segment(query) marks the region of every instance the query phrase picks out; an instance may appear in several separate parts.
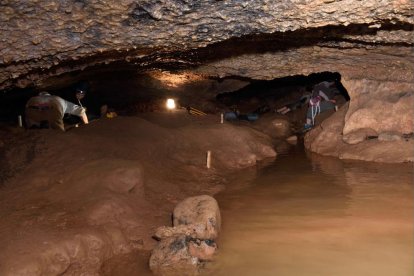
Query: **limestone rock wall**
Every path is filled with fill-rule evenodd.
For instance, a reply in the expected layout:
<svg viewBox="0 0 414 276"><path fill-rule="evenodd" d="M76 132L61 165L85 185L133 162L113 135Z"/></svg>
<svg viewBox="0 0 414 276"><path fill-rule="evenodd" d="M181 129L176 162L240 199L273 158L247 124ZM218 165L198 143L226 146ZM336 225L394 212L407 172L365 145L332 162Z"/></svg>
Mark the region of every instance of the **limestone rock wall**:
<svg viewBox="0 0 414 276"><path fill-rule="evenodd" d="M280 52L268 52L260 54L248 54L224 59L201 66L195 71L202 73L211 75L218 74L222 77L231 75L249 77L256 79L269 79L293 75L308 75L315 72L338 72L344 77L350 79L371 79L381 81L394 80L392 81L413 82L413 71L414 57L411 47L388 47L384 46L372 47L356 47L353 45L344 45L335 47L329 46L321 46L303 47Z"/></svg>
<svg viewBox="0 0 414 276"><path fill-rule="evenodd" d="M82 70L91 65L105 64L120 60L133 61L138 66L146 66L163 59L159 54L176 52L199 48L213 43L247 35L276 33L280 35L297 30L309 30L326 26L346 26L354 24L364 24L374 29L381 29L385 23L409 26L399 31L399 35L389 35L387 30L373 40L397 43L407 43L411 34L410 27L414 22L412 15L412 2L408 0L378 1L370 0L364 1L346 0L342 1L328 0L309 1L305 0L274 1L264 0L226 0L222 1L208 0L198 1L176 0L161 0L157 1L137 0L104 1L94 0L76 0L48 1L44 0L22 1L3 0L0 7L0 89L12 86L26 87L33 84L39 79L76 70ZM364 35L358 34L357 40L364 39ZM185 64L192 64L187 60L181 60ZM354 40L348 36L346 40Z"/></svg>

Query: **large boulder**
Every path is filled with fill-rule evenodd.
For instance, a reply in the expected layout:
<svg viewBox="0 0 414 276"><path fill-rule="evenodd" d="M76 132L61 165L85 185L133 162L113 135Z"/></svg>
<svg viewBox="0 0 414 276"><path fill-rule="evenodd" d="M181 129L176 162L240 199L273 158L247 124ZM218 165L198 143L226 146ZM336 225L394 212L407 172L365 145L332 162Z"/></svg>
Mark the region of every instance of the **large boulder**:
<svg viewBox="0 0 414 276"><path fill-rule="evenodd" d="M217 201L209 195L202 195L200 196L190 197L180 202L175 208L173 214L173 225L178 226L182 225L191 226L194 230L195 234L195 238L202 239L217 239L221 226L221 219L219 207Z"/></svg>
<svg viewBox="0 0 414 276"><path fill-rule="evenodd" d="M344 122L344 117L348 108L348 103L342 107L330 117L325 120L305 135L304 142L306 148L314 152L324 155L334 156L338 156L338 155L343 144L344 144L341 133L343 128Z"/></svg>
<svg viewBox="0 0 414 276"><path fill-rule="evenodd" d="M364 79L360 80L344 80L343 82L351 98L350 104L345 119L345 123L342 134L346 135L359 129L366 128L370 128L378 133L385 132L399 132L405 134L414 132L414 94L412 82L400 82L382 81L382 82Z"/></svg>
<svg viewBox="0 0 414 276"><path fill-rule="evenodd" d="M414 156L413 149L414 147L414 140L412 135L404 135L397 132L380 132L377 139L376 131L368 128L361 128L344 135L342 131L344 128L348 105L345 105L337 112L332 116L306 134L304 140L306 148L313 152L325 155L338 157L341 159L349 159L369 161L391 163L414 162Z"/></svg>

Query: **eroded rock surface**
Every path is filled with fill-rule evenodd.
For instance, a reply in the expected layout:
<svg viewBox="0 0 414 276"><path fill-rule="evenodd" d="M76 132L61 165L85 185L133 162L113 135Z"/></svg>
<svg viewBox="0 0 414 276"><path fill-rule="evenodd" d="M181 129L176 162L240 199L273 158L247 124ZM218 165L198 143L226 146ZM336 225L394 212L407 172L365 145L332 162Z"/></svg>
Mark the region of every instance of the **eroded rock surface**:
<svg viewBox="0 0 414 276"><path fill-rule="evenodd" d="M357 144L362 142L366 140L370 137L378 137L378 133L374 130L370 128L360 128L347 134L342 137L343 141L348 144Z"/></svg>
<svg viewBox="0 0 414 276"><path fill-rule="evenodd" d="M300 0L276 2L264 0L259 1L237 0L192 2L188 1L165 0L154 2L143 0L103 1L64 1L51 3L43 0L26 2L3 1L0 10L1 31L0 64L0 89L15 85L21 87L29 86L49 76L84 69L90 66L110 64L116 62L121 62L133 65L142 70L163 65L179 67L205 63L197 57L208 58L226 57L238 51L227 51L225 46L221 52L216 48L203 52L202 47L230 39L248 35L265 34L272 34L271 39L260 39L250 42L262 45L272 44L270 47L252 49L240 47L241 42L230 46L246 52L278 51L309 45L322 46L343 51L359 57L359 59L341 63L351 66L362 66L369 57L359 60L369 48L376 48L376 44L403 46L411 45L413 19L412 14L412 2L407 0L381 1L366 1L362 4L358 1L306 1ZM289 56L282 53L283 59L278 59L282 64L287 62L286 68L295 64L287 61L306 57L300 50ZM213 71L214 75L225 75L230 74L223 64L222 72ZM292 75L307 71L299 67L285 75ZM320 52L317 46L313 51L316 55L310 55L316 59ZM201 52L185 52L187 50L200 48ZM328 26L332 26L338 30L323 29ZM250 77L254 78L256 74L251 70ZM242 71L243 76L250 74ZM324 70L319 67L317 71Z"/></svg>
<svg viewBox="0 0 414 276"><path fill-rule="evenodd" d="M351 99L349 108L345 118L345 125L342 133L347 134L361 128L370 128L379 133L387 131L394 131L407 134L414 132L414 82L398 82L382 81L382 82L366 79L361 80L343 80L346 86L350 95Z"/></svg>
<svg viewBox="0 0 414 276"><path fill-rule="evenodd" d="M219 207L217 202L212 196L205 195L186 198L175 207L173 214L173 227L161 227L156 230L155 237L161 240L153 250L149 262L151 270L158 275L191 275L196 274L202 261L208 261L212 259L217 247L214 241L218 236L221 226L221 217Z"/></svg>
<svg viewBox="0 0 414 276"><path fill-rule="evenodd" d="M325 155L338 157L341 159L350 159L389 163L414 162L414 140L411 133L405 136L396 134L399 132L384 131L376 135L371 136L369 135L378 133L371 128L366 128L367 122L361 118L360 123L360 127L354 131L344 135L343 131L346 125L346 115L349 112L347 104L336 113L306 134L305 139L305 147L313 152ZM394 127L399 128L398 123ZM381 110L376 111L381 113ZM362 105L360 108L363 109Z"/></svg>

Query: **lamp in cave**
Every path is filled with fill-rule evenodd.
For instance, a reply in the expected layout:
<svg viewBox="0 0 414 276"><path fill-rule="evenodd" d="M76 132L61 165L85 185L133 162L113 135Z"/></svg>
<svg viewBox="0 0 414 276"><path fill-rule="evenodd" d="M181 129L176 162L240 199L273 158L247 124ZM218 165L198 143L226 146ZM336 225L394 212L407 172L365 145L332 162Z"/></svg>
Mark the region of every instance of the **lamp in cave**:
<svg viewBox="0 0 414 276"><path fill-rule="evenodd" d="M174 99L167 99L166 106L168 110L172 110L176 108L176 105Z"/></svg>

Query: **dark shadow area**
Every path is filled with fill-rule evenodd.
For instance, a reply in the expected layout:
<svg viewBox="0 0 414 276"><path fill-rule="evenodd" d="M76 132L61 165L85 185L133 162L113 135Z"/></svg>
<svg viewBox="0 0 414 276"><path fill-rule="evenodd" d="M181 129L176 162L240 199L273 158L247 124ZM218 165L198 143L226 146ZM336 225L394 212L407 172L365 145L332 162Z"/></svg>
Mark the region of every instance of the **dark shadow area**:
<svg viewBox="0 0 414 276"><path fill-rule="evenodd" d="M341 77L339 73L335 72L322 72L318 73L314 73L307 76L301 75L292 76L281 78L277 78L269 81L263 80L252 80L250 84L238 90L217 95L216 99L220 102L229 106L242 104L243 102L250 101L254 98L255 102L259 101L259 105L268 104L272 105L274 108L275 103L286 98L291 98L291 100L295 100L295 98L300 98L300 94L306 91L311 91L313 86L321 82L326 81L334 82L340 94L346 101L350 100L349 94L341 83Z"/></svg>
<svg viewBox="0 0 414 276"><path fill-rule="evenodd" d="M18 116L24 114L24 108L26 103L30 97L37 95L38 92L33 88L28 88L24 89L14 89L6 92L0 93L0 122L11 122L17 124L18 120Z"/></svg>
<svg viewBox="0 0 414 276"><path fill-rule="evenodd" d="M53 95L58 96L77 105L81 105L87 109L87 113L89 120L98 119L101 114L101 107L107 104L109 112L116 111L120 115L131 115L137 112L143 112L154 111L158 107L153 103L164 102L169 91L156 86L158 85L147 75L138 73L134 70L121 70L107 66L105 71L87 70L80 72L72 72L55 78L48 83L48 87L42 88L32 88L5 90L0 95L0 123L13 125L17 125L18 121L18 115L22 116L24 125L25 105L31 97L38 95L39 92L46 91ZM65 120L71 124L79 122L79 116L65 116ZM85 94L81 101L77 97L77 89L81 89Z"/></svg>
<svg viewBox="0 0 414 276"><path fill-rule="evenodd" d="M45 90L66 100L79 105L81 104L87 108L87 113L90 120L99 118L102 105L107 105L110 111L115 111L120 115L131 115L141 112L156 111L161 102L165 101L166 96L175 92L164 88L156 80L144 74L139 74L133 70L124 70L120 71L115 68L111 71L109 65L105 71L84 70L81 75L73 72L67 74L50 82L50 87L46 89L37 89L31 88L6 91L0 95L0 122L17 125L19 114L24 118L25 103L32 97ZM323 81L333 81L345 100L349 101L349 95L340 82L341 78L340 74L336 72L320 72L306 76L300 75L278 78L269 81L263 80L254 80L240 77L210 78L214 82L221 83L227 80L241 80L250 84L238 90L217 95L215 104L219 107L223 106L229 109L236 105L242 112L252 112L263 106L269 106L272 111L282 104L297 101L306 91L310 91L314 85ZM76 90L80 87L87 93L80 103L76 97ZM191 97L178 89L180 95L187 98L182 98L183 102L192 102L187 97ZM75 116L74 124L80 120ZM214 103L214 93L210 98ZM191 88L181 88L190 91Z"/></svg>

